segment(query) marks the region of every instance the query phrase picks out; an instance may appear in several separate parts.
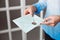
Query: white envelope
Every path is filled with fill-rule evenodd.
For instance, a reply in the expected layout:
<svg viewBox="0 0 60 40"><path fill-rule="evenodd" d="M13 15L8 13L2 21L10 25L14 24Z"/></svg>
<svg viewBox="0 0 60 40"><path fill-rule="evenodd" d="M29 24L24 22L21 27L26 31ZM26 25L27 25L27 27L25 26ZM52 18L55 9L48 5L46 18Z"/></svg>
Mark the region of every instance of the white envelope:
<svg viewBox="0 0 60 40"><path fill-rule="evenodd" d="M27 33L39 25L40 25L40 23L44 21L44 20L36 15L35 14L33 18L31 15L25 15L27 16L20 17L16 19L13 20L13 21L20 29L26 33ZM33 20L36 22L36 25L34 25L32 24Z"/></svg>

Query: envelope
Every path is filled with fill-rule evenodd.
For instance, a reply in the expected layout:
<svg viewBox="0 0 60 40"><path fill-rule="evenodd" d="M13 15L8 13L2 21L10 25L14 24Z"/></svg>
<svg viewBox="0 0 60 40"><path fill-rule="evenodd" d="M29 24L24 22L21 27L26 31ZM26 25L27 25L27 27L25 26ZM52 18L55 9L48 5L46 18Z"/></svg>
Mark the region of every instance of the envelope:
<svg viewBox="0 0 60 40"><path fill-rule="evenodd" d="M20 29L26 33L27 33L32 30L36 27L40 25L40 23L44 21L44 20L36 15L35 14L33 18L30 14L28 15L24 15L26 16L20 17L18 18L13 20L13 21ZM36 24L35 25L31 23L34 21Z"/></svg>

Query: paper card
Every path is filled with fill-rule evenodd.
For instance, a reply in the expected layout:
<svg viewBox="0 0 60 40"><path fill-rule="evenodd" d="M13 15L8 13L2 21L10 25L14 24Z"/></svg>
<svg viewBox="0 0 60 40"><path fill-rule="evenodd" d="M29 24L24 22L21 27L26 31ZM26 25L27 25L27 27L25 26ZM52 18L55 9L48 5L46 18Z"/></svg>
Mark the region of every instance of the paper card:
<svg viewBox="0 0 60 40"><path fill-rule="evenodd" d="M44 20L36 15L35 14L33 18L31 15L25 15L27 16L20 17L16 19L13 20L13 21L20 29L26 33L27 33L39 25L40 25L41 22L44 21ZM35 26L33 23L32 25L33 19L35 23L36 22Z"/></svg>

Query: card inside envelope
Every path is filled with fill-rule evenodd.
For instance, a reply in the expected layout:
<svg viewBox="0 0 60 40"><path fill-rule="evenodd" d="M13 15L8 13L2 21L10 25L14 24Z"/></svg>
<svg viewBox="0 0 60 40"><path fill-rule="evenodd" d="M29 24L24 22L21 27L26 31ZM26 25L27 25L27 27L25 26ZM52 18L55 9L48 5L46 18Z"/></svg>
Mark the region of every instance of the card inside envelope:
<svg viewBox="0 0 60 40"><path fill-rule="evenodd" d="M20 17L16 19L13 20L13 21L20 29L26 33L27 33L36 27L43 21L44 21L44 20L36 15L33 16L35 17L30 16L32 15L25 15L27 16ZM34 20L36 23L36 25L34 25L32 24L33 20L33 19L34 17Z"/></svg>

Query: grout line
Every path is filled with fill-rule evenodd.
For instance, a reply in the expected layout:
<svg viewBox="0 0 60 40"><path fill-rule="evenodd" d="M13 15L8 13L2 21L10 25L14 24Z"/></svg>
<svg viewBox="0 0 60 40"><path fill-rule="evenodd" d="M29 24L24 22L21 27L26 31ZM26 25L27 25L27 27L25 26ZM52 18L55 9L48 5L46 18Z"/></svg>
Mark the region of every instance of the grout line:
<svg viewBox="0 0 60 40"><path fill-rule="evenodd" d="M8 5L9 1L7 0L6 1L6 5L7 11L6 9L7 13L7 20L8 26L9 36L9 40L12 40L11 28L10 18L9 9L9 3Z"/></svg>
<svg viewBox="0 0 60 40"><path fill-rule="evenodd" d="M40 40L43 40L43 31L41 26L40 29ZM42 19L43 17L43 11L41 11L40 16Z"/></svg>
<svg viewBox="0 0 60 40"><path fill-rule="evenodd" d="M19 28L15 28L11 29L12 33L14 31L18 31L22 29Z"/></svg>
<svg viewBox="0 0 60 40"><path fill-rule="evenodd" d="M21 9L23 7L19 6L14 6L16 7L9 7L9 10ZM6 8L0 8L0 11L6 11L8 9ZM26 6L24 7L26 8L30 5Z"/></svg>
<svg viewBox="0 0 60 40"><path fill-rule="evenodd" d="M0 34L9 32L9 30L7 29L0 31ZM11 32L22 30L19 28L14 28L10 30L12 31Z"/></svg>
<svg viewBox="0 0 60 40"><path fill-rule="evenodd" d="M0 34L5 33L9 32L7 31L9 30L2 30L1 32L0 30Z"/></svg>
<svg viewBox="0 0 60 40"><path fill-rule="evenodd" d="M0 8L0 11L4 11L8 9L6 8Z"/></svg>
<svg viewBox="0 0 60 40"><path fill-rule="evenodd" d="M22 40L27 40L27 34L22 31Z"/></svg>
<svg viewBox="0 0 60 40"><path fill-rule="evenodd" d="M21 16L24 16L24 13L23 15L25 8L25 0L20 0L21 2L21 8L22 6L21 11ZM22 31L22 40L27 40L27 34Z"/></svg>
<svg viewBox="0 0 60 40"><path fill-rule="evenodd" d="M43 38L43 34L42 25L40 28L40 40L46 40L44 39ZM40 16L42 19L43 17L43 11L41 11ZM41 0L39 0L39 1L40 1Z"/></svg>

